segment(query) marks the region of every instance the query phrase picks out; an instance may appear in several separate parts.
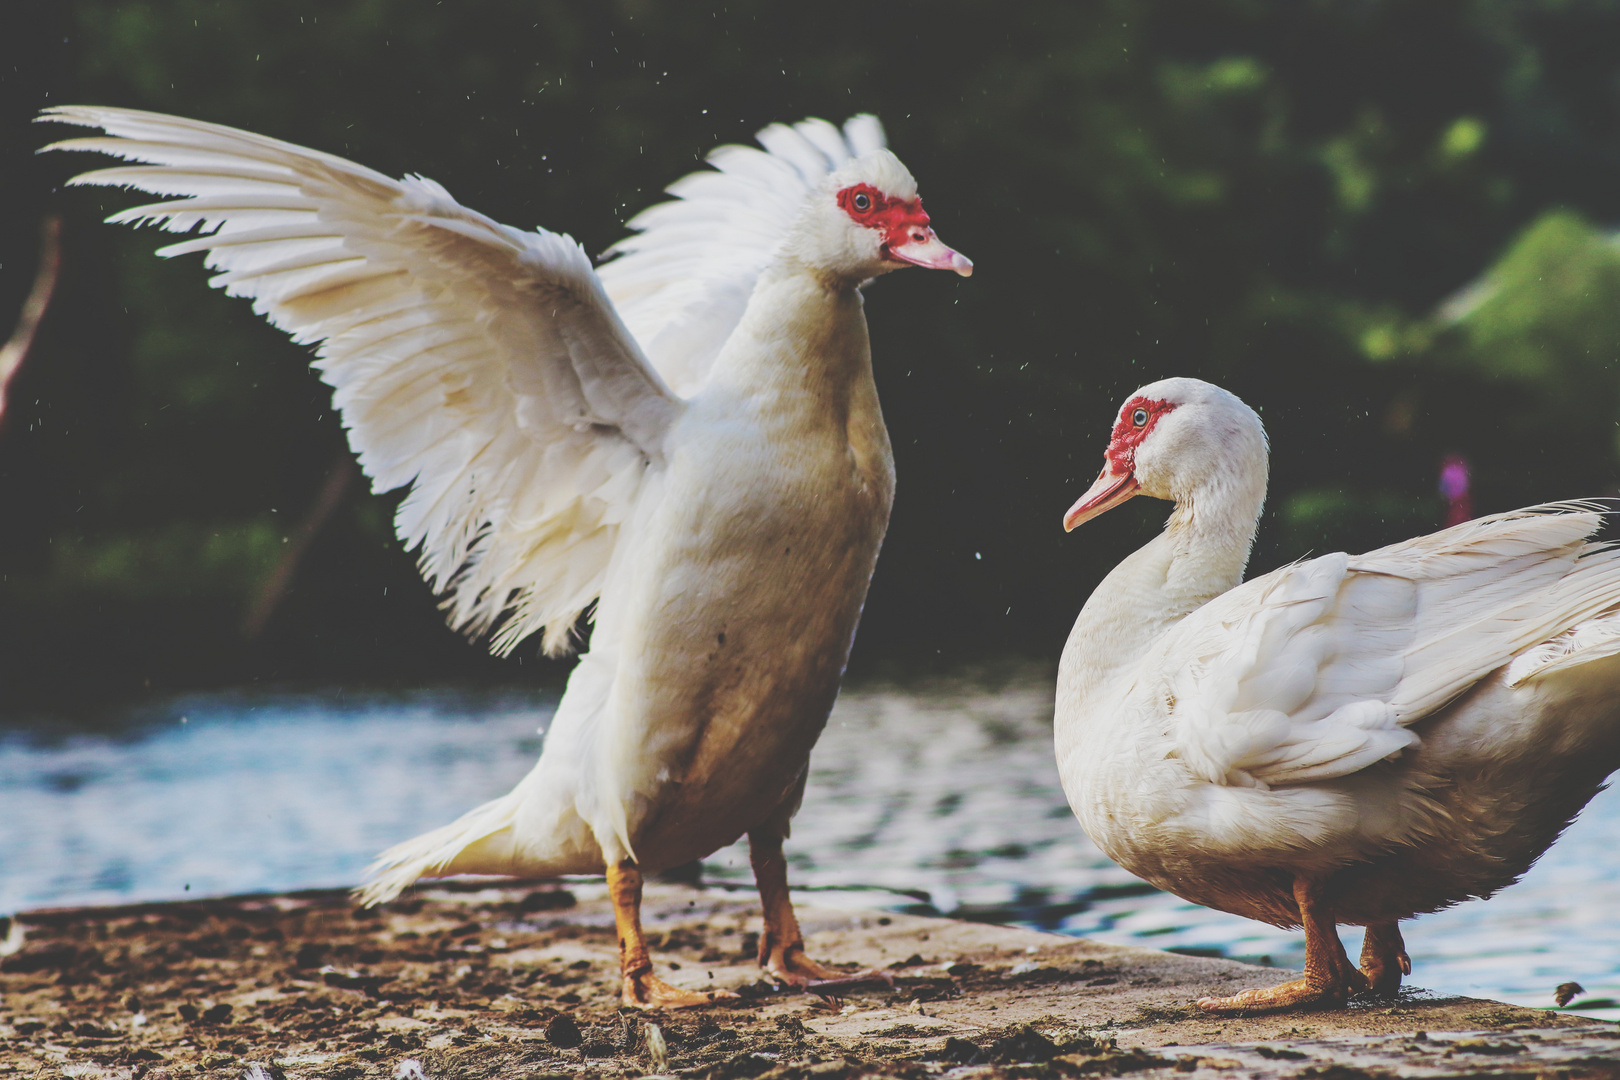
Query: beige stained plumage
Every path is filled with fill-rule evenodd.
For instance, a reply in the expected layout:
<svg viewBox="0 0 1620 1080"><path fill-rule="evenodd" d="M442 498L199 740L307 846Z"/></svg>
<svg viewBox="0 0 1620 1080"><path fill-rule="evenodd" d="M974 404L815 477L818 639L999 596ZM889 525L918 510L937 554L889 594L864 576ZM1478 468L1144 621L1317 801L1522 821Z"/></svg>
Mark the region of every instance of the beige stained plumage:
<svg viewBox="0 0 1620 1080"><path fill-rule="evenodd" d="M859 115L840 129L817 119L762 131L763 150L726 146L670 190L677 199L642 212L600 272L568 236L506 227L463 207L427 178L392 179L340 158L222 126L122 109L64 106L41 119L100 127L108 134L55 144L141 162L83 174L74 183L132 187L178 198L121 212L110 220L201 232L160 254L203 253L220 286L315 350L362 466L378 491L409 485L396 525L457 627L506 652L543 627L547 651L566 652L578 617L595 603L591 646L572 673L535 770L511 793L381 855L366 901L387 900L422 875L608 873L622 919L627 1004L692 1004L709 998L653 979L635 921L641 873L685 863L749 834L767 916L761 960L776 976L803 982L829 973L804 957L787 897L780 845L801 793L808 756L834 698L893 501L893 463L872 376L860 285L906 264L970 273L972 264L940 242L921 213L912 176L886 148L876 119Z"/></svg>
<svg viewBox="0 0 1620 1080"><path fill-rule="evenodd" d="M1140 492L1176 503L1164 533L1119 565L1087 600L1064 651L1057 691L1056 747L1065 789L1082 826L1111 858L1152 883L1196 902L1283 926L1307 925L1309 994L1213 1000L1207 1007L1233 1012L1331 1002L1361 988L1394 989L1406 964L1397 920L1491 893L1514 882L1554 840L1620 760L1620 551L1587 540L1602 522L1602 507L1583 503L1554 504L1488 517L1361 555L1327 554L1241 581L1266 488L1267 449L1259 418L1236 397L1198 380L1172 379L1141 388L1122 408L1103 473L1066 519L1071 528ZM1324 921L1372 927L1360 977L1325 945Z"/></svg>

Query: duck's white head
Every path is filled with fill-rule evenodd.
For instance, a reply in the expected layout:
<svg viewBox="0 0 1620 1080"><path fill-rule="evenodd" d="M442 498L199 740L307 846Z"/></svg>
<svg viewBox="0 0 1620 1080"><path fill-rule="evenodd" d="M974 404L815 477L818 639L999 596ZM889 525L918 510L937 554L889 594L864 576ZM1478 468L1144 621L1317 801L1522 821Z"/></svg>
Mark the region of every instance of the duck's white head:
<svg viewBox="0 0 1620 1080"><path fill-rule="evenodd" d="M939 241L921 204L914 178L893 153L878 148L853 159L828 176L811 199L789 242L789 250L812 269L836 278L860 281L909 265L950 270L967 277L972 274L973 262Z"/></svg>
<svg viewBox="0 0 1620 1080"><path fill-rule="evenodd" d="M1259 416L1238 397L1212 384L1192 378L1173 378L1146 385L1130 396L1120 409L1105 456L1105 464L1095 483L1064 515L1066 532L1139 494L1174 501L1180 507L1200 505L1251 515L1251 524L1264 498L1268 465L1267 439Z"/></svg>

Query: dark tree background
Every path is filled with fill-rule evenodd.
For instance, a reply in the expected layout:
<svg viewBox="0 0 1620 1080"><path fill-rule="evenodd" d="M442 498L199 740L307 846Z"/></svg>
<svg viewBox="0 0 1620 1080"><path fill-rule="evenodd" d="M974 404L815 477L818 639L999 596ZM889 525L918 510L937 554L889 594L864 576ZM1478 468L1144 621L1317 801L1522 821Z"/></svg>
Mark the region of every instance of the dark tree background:
<svg viewBox="0 0 1620 1080"><path fill-rule="evenodd" d="M1263 570L1313 550L1361 549L1438 526L1437 466L1447 452L1469 458L1478 512L1614 490L1620 413L1620 250L1605 228L1620 219L1620 3L1607 0L1036 0L1009 6L962 2L654 4L649 0L309 0L13 0L0 26L0 335L3 339L34 277L44 216L63 218L63 276L0 433L0 711L47 712L220 684L556 680L565 669L535 656L497 662L448 631L389 526L397 496L341 487L345 441L306 352L206 285L198 258L154 259L164 236L99 223L137 197L61 185L94 159L33 151L75 130L29 123L40 107L79 102L135 106L227 123L351 157L388 173L422 172L502 222L567 230L596 252L710 148L775 121L876 111L919 182L941 236L977 261L971 281L907 271L868 291L878 378L899 461L900 495L855 652L855 672L912 672L1013 657L1052 658L1094 581L1160 524L1163 508L1141 502L1065 538L1059 516L1095 473L1114 409L1135 385L1176 373L1221 381L1263 412L1274 446L1272 497L1253 566ZM339 500L256 635L242 629L323 492Z"/></svg>

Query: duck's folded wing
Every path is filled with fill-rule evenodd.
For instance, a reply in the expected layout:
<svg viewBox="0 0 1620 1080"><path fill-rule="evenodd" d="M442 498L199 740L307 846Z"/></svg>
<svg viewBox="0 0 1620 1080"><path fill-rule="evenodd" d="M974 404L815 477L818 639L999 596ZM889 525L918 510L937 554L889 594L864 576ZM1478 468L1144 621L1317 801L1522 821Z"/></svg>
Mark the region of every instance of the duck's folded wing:
<svg viewBox="0 0 1620 1080"><path fill-rule="evenodd" d="M574 621L598 594L615 542L649 471L662 460L664 434L682 404L646 360L605 294L584 252L567 235L511 229L461 206L438 184L417 176L397 181L338 157L226 127L157 114L95 106L50 109L41 119L103 128L107 136L73 139L50 148L98 151L141 164L87 172L72 183L128 187L177 198L116 213L112 222L154 222L171 231L201 234L160 251L164 256L203 251L215 287L252 299L254 309L302 343L317 344L315 365L329 384L362 466L379 492L411 484L395 524L457 627L474 634L494 630L493 647L502 653L543 626L547 651L565 650Z"/></svg>
<svg viewBox="0 0 1620 1080"><path fill-rule="evenodd" d="M1601 523L1601 510L1587 504L1556 504L1485 518L1356 557L1338 553L1296 564L1249 581L1197 610L1168 635L1152 666L1164 675L1152 688L1169 719L1171 744L1196 775L1214 784L1279 787L1344 777L1419 743L1411 727L1517 655L1620 603L1620 557L1585 540Z"/></svg>
<svg viewBox="0 0 1620 1080"><path fill-rule="evenodd" d="M771 262L809 195L831 173L851 159L884 146L884 132L876 117L863 114L849 119L842 129L815 118L791 126L774 123L756 135L764 150L736 145L720 146L707 156L713 170L694 172L665 189L676 199L645 209L628 223L635 233L613 246L599 271L608 293L656 368L677 393L689 397L701 387L716 356L737 325L761 271Z"/></svg>

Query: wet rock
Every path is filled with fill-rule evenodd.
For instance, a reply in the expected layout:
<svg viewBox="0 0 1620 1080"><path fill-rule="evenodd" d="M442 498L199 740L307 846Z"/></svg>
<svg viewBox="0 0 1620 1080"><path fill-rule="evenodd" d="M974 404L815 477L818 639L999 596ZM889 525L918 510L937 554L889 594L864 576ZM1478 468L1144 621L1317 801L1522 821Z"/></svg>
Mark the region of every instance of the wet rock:
<svg viewBox="0 0 1620 1080"><path fill-rule="evenodd" d="M80 950L72 944L60 942L51 942L26 945L19 951L0 960L0 972L20 974L54 970L64 970L73 966L80 960Z"/></svg>
<svg viewBox="0 0 1620 1080"><path fill-rule="evenodd" d="M969 1064L997 1064L1036 1063L1049 1061L1058 1054L1057 1045L1028 1025L1021 1025L982 1048L981 1053Z"/></svg>
<svg viewBox="0 0 1620 1080"><path fill-rule="evenodd" d="M350 990L355 990L374 995L378 992L381 986L390 981L387 977L371 975L359 972L332 969L321 972L323 983L328 986Z"/></svg>
<svg viewBox="0 0 1620 1080"><path fill-rule="evenodd" d="M527 913L568 909L575 906L577 901L573 893L563 889L549 889L530 892L518 905L518 910Z"/></svg>
<svg viewBox="0 0 1620 1080"><path fill-rule="evenodd" d="M1182 1068L1181 1062L1153 1054L1141 1048L1133 1048L1127 1051L1110 1050L1100 1054L1063 1055L1053 1060L1067 1076L1123 1076L1146 1071L1170 1068L1180 1071L1189 1071ZM1200 1061L1209 1059L1194 1059L1195 1069Z"/></svg>
<svg viewBox="0 0 1620 1080"><path fill-rule="evenodd" d="M1485 1039L1464 1039L1453 1043L1447 1053L1464 1053L1490 1055L1513 1055L1526 1053L1526 1048L1521 1044L1506 1042L1495 1042Z"/></svg>
<svg viewBox="0 0 1620 1080"><path fill-rule="evenodd" d="M224 959L232 954L231 942L221 934L210 934L187 940L182 947L196 957L206 959Z"/></svg>
<svg viewBox="0 0 1620 1080"><path fill-rule="evenodd" d="M581 1055L587 1058L604 1058L616 1056L617 1049L614 1043L605 1038L598 1036L584 1041L580 1047Z"/></svg>
<svg viewBox="0 0 1620 1080"><path fill-rule="evenodd" d="M324 942L307 942L300 945L295 955L294 965L300 969L316 969L322 966L326 961L326 957L331 948Z"/></svg>
<svg viewBox="0 0 1620 1080"><path fill-rule="evenodd" d="M1265 1058L1277 1060L1302 1060L1309 1058L1307 1054L1298 1051L1266 1045L1260 1045L1255 1048L1255 1052Z"/></svg>
<svg viewBox="0 0 1620 1080"><path fill-rule="evenodd" d="M551 1044L560 1048L569 1049L579 1047L584 1041L583 1035L574 1020L567 1014L559 1014L550 1021L545 1030L545 1038Z"/></svg>
<svg viewBox="0 0 1620 1080"><path fill-rule="evenodd" d="M706 1080L750 1080L773 1070L776 1063L773 1058L751 1052L746 1052L737 1055L722 1063L705 1073Z"/></svg>

